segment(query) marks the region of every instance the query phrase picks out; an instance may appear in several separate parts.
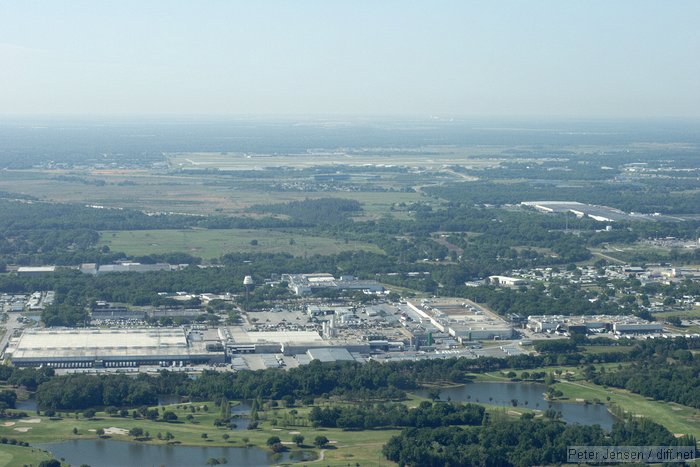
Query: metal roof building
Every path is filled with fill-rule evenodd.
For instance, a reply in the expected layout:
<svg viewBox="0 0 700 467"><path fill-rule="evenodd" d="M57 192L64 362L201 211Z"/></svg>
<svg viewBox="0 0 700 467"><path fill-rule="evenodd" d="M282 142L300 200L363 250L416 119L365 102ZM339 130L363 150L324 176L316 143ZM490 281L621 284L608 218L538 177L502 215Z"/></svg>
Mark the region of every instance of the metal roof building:
<svg viewBox="0 0 700 467"><path fill-rule="evenodd" d="M142 365L168 365L205 362L216 359L216 354L207 351L206 346L200 342L191 342L182 328L149 328L103 329L86 328L82 329L26 329L16 342L13 342L7 352L16 366L34 366L45 365L59 368L130 367ZM223 358L223 351L219 357Z"/></svg>
<svg viewBox="0 0 700 467"><path fill-rule="evenodd" d="M18 275L39 275L55 273L57 268L54 266L39 266L35 267L20 267L16 270Z"/></svg>
<svg viewBox="0 0 700 467"><path fill-rule="evenodd" d="M219 327L220 337L226 348L228 356L240 353L281 353L285 355L301 354L310 349L333 347L334 348L344 348L351 351L368 352L370 347L368 342L338 340L331 342L322 338L318 332L314 331L249 331L239 326Z"/></svg>
<svg viewBox="0 0 700 467"><path fill-rule="evenodd" d="M355 359L347 349L343 348L318 348L314 349L309 349L306 353L310 358L312 360L318 360L322 362L349 361L354 361Z"/></svg>

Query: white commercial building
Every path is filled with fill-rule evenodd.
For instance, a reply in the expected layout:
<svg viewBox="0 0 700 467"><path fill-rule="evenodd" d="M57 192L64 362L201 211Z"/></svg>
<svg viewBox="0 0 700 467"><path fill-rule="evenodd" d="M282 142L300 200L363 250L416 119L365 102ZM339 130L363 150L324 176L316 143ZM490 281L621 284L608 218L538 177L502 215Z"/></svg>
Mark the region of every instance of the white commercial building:
<svg viewBox="0 0 700 467"><path fill-rule="evenodd" d="M168 328L76 329L57 328L53 329L26 329L16 342L12 343L6 353L11 355L12 363L17 366L34 366L45 365L58 368L123 367L132 367L142 365L182 365L190 363L202 363L210 361L223 360L223 351L217 354L207 351L206 346L203 342L190 342L183 328Z"/></svg>

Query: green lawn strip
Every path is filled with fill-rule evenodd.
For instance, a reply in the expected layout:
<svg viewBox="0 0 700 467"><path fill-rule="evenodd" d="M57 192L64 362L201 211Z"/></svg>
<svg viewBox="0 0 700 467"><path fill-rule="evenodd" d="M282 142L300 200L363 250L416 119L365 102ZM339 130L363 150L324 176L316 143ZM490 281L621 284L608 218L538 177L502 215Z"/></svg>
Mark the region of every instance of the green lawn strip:
<svg viewBox="0 0 700 467"><path fill-rule="evenodd" d="M642 396L625 390L614 388L606 388L584 381L560 381L554 386L563 392L565 398L572 400L584 400L591 401L597 399L604 403L613 403L624 410L636 415L643 416L663 425L674 434L690 434L696 437L700 437L700 410L677 404L651 400ZM609 402L606 397L610 397Z"/></svg>
<svg viewBox="0 0 700 467"><path fill-rule="evenodd" d="M663 318L676 317L676 316L684 318L700 318L700 307L695 307L688 310L677 310L661 312L656 312L652 315L656 318Z"/></svg>
<svg viewBox="0 0 700 467"><path fill-rule="evenodd" d="M45 460L49 460L53 458L49 453L34 447L26 447L4 444L0 444L0 467L14 467L26 465L31 465L36 466L41 462Z"/></svg>
<svg viewBox="0 0 700 467"><path fill-rule="evenodd" d="M588 354L614 353L627 353L631 352L635 348L632 346L617 346L595 345L588 345L586 346L582 346L581 349L582 352Z"/></svg>

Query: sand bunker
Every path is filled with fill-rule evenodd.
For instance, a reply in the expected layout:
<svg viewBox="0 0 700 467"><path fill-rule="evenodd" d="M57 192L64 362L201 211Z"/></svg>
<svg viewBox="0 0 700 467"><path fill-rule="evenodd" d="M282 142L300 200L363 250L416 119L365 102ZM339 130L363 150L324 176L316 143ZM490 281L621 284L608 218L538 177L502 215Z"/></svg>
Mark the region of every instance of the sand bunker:
<svg viewBox="0 0 700 467"><path fill-rule="evenodd" d="M113 427L109 427L104 430L105 434L108 435L126 435L128 434L128 430L123 428Z"/></svg>
<svg viewBox="0 0 700 467"><path fill-rule="evenodd" d="M290 431L289 434L291 435L293 435L302 434L298 431Z"/></svg>
<svg viewBox="0 0 700 467"><path fill-rule="evenodd" d="M34 418L30 419L23 419L19 420L19 422L24 423L29 423L36 424L41 422L42 421L41 418Z"/></svg>
<svg viewBox="0 0 700 467"><path fill-rule="evenodd" d="M17 422L13 422L7 421L9 422L4 422L2 425L6 427L14 426L16 423Z"/></svg>
<svg viewBox="0 0 700 467"><path fill-rule="evenodd" d="M32 429L32 427L17 427L19 428L14 428L14 431L16 431L20 432L25 433Z"/></svg>

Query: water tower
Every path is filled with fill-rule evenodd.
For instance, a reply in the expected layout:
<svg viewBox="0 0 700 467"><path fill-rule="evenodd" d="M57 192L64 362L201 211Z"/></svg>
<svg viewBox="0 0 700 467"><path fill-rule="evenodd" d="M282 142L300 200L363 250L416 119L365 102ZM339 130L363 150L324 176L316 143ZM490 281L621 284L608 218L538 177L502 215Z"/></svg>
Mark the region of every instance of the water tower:
<svg viewBox="0 0 700 467"><path fill-rule="evenodd" d="M246 301L248 300L250 291L252 290L254 286L254 282L252 276L248 275L244 277L244 281L243 282L245 289Z"/></svg>

